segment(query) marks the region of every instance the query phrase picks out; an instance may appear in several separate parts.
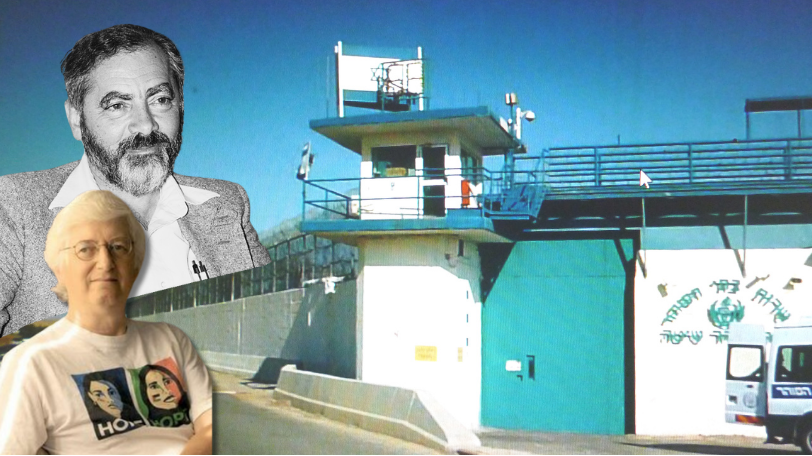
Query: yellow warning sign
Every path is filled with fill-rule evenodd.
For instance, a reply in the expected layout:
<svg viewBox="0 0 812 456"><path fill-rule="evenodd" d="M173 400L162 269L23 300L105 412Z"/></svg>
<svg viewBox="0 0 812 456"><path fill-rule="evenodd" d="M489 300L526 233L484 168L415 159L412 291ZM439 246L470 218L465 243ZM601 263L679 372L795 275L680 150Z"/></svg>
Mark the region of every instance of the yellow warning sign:
<svg viewBox="0 0 812 456"><path fill-rule="evenodd" d="M462 347L458 347L458 362L463 362L463 349Z"/></svg>
<svg viewBox="0 0 812 456"><path fill-rule="evenodd" d="M430 361L437 362L437 346L415 346L415 361Z"/></svg>

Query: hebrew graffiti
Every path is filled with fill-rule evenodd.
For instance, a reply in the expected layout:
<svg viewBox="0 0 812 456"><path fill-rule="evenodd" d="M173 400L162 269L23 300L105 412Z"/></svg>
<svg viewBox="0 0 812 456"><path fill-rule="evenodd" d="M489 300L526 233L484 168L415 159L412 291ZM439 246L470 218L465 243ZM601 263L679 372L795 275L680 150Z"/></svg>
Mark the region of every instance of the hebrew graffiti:
<svg viewBox="0 0 812 456"><path fill-rule="evenodd" d="M755 301L756 298L760 298L759 299L758 303L763 305L766 303L768 303L773 299L774 295L770 294L769 296L767 290L760 288L755 294L751 301Z"/></svg>
<svg viewBox="0 0 812 456"><path fill-rule="evenodd" d="M707 307L707 320L712 326L711 331L705 326L708 344L723 344L729 341L729 328L732 323L745 321L745 305L761 307L770 312L768 316L766 312L749 315L749 319L758 321L766 317L772 319L773 323L786 322L792 315L789 309L775 295L764 288L759 288L754 293L747 290L770 278L769 274L762 277L755 277L743 289L741 280L717 278L706 286L715 289L714 295L722 294ZM703 297L700 288L695 288L678 298L668 309L661 322L661 326L674 322L687 310ZM687 339L694 345L699 344L703 338L703 332L698 330L686 331L662 330L659 342L677 346ZM692 310L684 323L690 320L692 325L699 323L702 314ZM666 283L657 285L657 290L662 297L667 297ZM773 334L767 332L766 338L769 343ZM751 298L748 301L744 294Z"/></svg>
<svg viewBox="0 0 812 456"><path fill-rule="evenodd" d="M665 330L660 334L661 338L661 343L663 342L676 345L679 344L684 340L688 340L691 344L696 345L700 342L703 336L702 331L685 331L673 332L669 330Z"/></svg>
<svg viewBox="0 0 812 456"><path fill-rule="evenodd" d="M725 292L729 294L736 294L739 290L739 280L734 280L730 281L722 279L716 281L709 285L709 287L717 287L716 293Z"/></svg>
<svg viewBox="0 0 812 456"><path fill-rule="evenodd" d="M714 338L716 344L720 344L728 341L729 337L729 330L715 330L709 335ZM772 342L772 333L768 331L765 335L768 343Z"/></svg>
<svg viewBox="0 0 812 456"><path fill-rule="evenodd" d="M668 322L673 322L676 318L681 310L688 308L690 304L698 300L698 298L702 296L701 292L699 288L695 288L678 299L676 304L671 307L667 312L666 315L661 324L662 325Z"/></svg>
<svg viewBox="0 0 812 456"><path fill-rule="evenodd" d="M757 297L760 300L757 302L763 306L770 304L773 308L769 311L773 316L773 322L776 323L786 321L791 315L788 310L784 308L780 300L776 299L771 293L769 296L767 291L763 289L759 289L751 300L751 301L755 301Z"/></svg>
<svg viewBox="0 0 812 456"><path fill-rule="evenodd" d="M782 322L786 321L791 315L786 309L785 310L780 302L777 298L773 304L773 310L771 310L771 313L774 314L773 322L775 323Z"/></svg>

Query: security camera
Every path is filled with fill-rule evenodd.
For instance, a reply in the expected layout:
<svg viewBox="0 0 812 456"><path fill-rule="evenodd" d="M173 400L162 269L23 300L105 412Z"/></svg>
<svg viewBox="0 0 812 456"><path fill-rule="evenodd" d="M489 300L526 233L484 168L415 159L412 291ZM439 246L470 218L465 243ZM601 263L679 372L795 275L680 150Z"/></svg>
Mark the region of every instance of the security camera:
<svg viewBox="0 0 812 456"><path fill-rule="evenodd" d="M525 111L524 113L524 117L528 122L532 122L534 121L536 117L533 111Z"/></svg>

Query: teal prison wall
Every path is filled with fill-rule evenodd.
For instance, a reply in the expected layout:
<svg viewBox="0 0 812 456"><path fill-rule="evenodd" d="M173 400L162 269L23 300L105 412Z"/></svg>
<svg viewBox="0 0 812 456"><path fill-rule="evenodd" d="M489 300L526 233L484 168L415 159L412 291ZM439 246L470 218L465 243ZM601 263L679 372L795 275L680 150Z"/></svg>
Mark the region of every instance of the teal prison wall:
<svg viewBox="0 0 812 456"><path fill-rule="evenodd" d="M525 241L515 243L484 304L482 315L483 345L482 424L491 427L602 434L620 434L630 432L626 413L633 414L633 407L628 407L625 375L634 356L624 350L633 324L624 325L625 317L633 305L634 243L632 239L587 239L581 240ZM509 360L521 362L520 370L510 371L505 368ZM535 373L530 370L530 357L534 357Z"/></svg>

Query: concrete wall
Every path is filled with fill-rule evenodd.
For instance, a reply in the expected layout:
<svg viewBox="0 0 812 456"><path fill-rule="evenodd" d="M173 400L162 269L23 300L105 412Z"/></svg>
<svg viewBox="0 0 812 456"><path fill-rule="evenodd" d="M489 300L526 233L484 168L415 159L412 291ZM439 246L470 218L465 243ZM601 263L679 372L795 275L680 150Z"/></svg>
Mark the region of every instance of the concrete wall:
<svg viewBox="0 0 812 456"><path fill-rule="evenodd" d="M176 325L189 336L209 367L253 376L255 380L276 383L281 366L293 363L307 370L343 377L356 378L356 340L355 281L337 283L335 293L325 294L325 285L318 283L304 288L245 298L229 302L214 304L144 317L145 321L163 321Z"/></svg>
<svg viewBox="0 0 812 456"><path fill-rule="evenodd" d="M466 241L464 256L458 257L457 237L436 235L362 239L359 243L361 273L358 280L358 311L362 318L358 343L361 348L360 379L369 382L429 391L452 415L466 426L475 427L479 426L481 383L481 320L480 265L476 245Z"/></svg>
<svg viewBox="0 0 812 456"><path fill-rule="evenodd" d="M387 434L452 454L462 449L461 454L477 454L472 451L480 447L480 441L473 432L463 426L451 416L427 392L384 385L378 385L296 370L294 366L285 366L274 394L274 399L290 401L293 406L375 432Z"/></svg>
<svg viewBox="0 0 812 456"><path fill-rule="evenodd" d="M733 320L762 324L770 331L776 322L796 320L812 310L812 268L803 264L812 252L808 249L753 249L746 252L746 277L742 277L740 262L744 260L743 250L716 250L650 250L642 252L646 267L647 278L643 274L638 262L635 283L635 323L636 433L641 434L740 434L764 436L764 428L724 423L727 324ZM792 278L801 279L791 290L786 286Z"/></svg>

